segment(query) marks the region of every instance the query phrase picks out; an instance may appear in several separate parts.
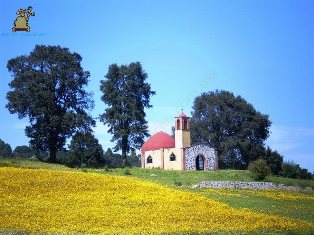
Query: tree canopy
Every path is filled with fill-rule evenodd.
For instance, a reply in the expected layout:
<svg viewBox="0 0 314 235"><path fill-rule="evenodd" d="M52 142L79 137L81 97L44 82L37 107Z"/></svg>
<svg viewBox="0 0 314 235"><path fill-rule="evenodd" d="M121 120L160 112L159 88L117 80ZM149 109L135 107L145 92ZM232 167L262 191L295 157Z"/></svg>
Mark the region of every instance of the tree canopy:
<svg viewBox="0 0 314 235"><path fill-rule="evenodd" d="M87 114L87 110L94 106L91 98L91 94L85 91L84 86L86 86L90 75L88 71L84 71L81 65L82 58L79 54L70 52L68 48L62 48L59 46L51 46L37 45L33 51L27 56L23 55L9 60L7 65L8 71L13 74L13 79L9 84L11 89L7 94L8 102L6 106L11 113L17 113L19 118L29 117L30 125L26 127L25 131L27 136L31 139L30 144L34 147L43 150L49 150L49 159L52 163L56 161L56 152L64 146L66 139L74 133L83 129L89 129L94 123L91 117Z"/></svg>
<svg viewBox="0 0 314 235"><path fill-rule="evenodd" d="M280 175L279 174L282 170L283 156L282 156L276 151L271 150L271 149L272 148L268 147L267 148L265 151L264 155L263 155L260 157L266 161L268 166L270 167L272 174L276 175Z"/></svg>
<svg viewBox="0 0 314 235"><path fill-rule="evenodd" d="M34 155L33 151L29 146L23 145L22 146L18 146L13 150L12 155L15 158L29 158L33 156Z"/></svg>
<svg viewBox="0 0 314 235"><path fill-rule="evenodd" d="M86 166L90 166L95 165L101 163L103 156L103 150L97 139L95 137L91 132L87 132L85 133L76 133L73 137L69 146L69 152L71 155L71 160L72 158L71 165L74 166L82 166L84 163Z"/></svg>
<svg viewBox="0 0 314 235"><path fill-rule="evenodd" d="M255 160L265 153L264 142L269 135L269 128L271 124L267 116L255 110L255 108L240 96L236 96L232 93L227 91L217 91L204 93L194 99L191 123L191 137L193 145L198 143L207 144L213 147L218 151L219 163L220 168L246 169L249 162Z"/></svg>
<svg viewBox="0 0 314 235"><path fill-rule="evenodd" d="M127 163L127 155L131 150L140 148L144 142L144 138L149 136L147 122L145 118L146 115L144 109L152 107L150 104L150 97L156 93L151 90L151 86L146 82L147 76L140 63L136 62L128 65L123 65L119 66L115 64L110 65L105 80L102 80L100 88L103 93L101 100L108 106L100 117L104 124L109 126L108 133L113 134L112 141L116 143L114 151L122 150L123 162L124 167Z"/></svg>
<svg viewBox="0 0 314 235"><path fill-rule="evenodd" d="M11 146L7 143L6 143L2 140L0 138L0 159L1 157L3 158L7 158L11 157L12 151Z"/></svg>

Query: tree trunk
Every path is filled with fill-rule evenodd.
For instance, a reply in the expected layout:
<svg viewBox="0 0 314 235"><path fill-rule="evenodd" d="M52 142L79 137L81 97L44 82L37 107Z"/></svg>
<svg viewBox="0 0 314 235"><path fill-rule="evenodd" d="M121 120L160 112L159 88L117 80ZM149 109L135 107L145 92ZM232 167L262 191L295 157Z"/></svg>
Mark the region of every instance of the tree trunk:
<svg viewBox="0 0 314 235"><path fill-rule="evenodd" d="M125 151L122 151L122 166L123 168L127 166L127 156Z"/></svg>
<svg viewBox="0 0 314 235"><path fill-rule="evenodd" d="M56 149L54 148L50 148L48 154L48 161L51 163L56 163Z"/></svg>
<svg viewBox="0 0 314 235"><path fill-rule="evenodd" d="M127 140L128 139L127 136L123 136L125 137L122 137L122 167L126 167L127 165L127 149L128 145Z"/></svg>

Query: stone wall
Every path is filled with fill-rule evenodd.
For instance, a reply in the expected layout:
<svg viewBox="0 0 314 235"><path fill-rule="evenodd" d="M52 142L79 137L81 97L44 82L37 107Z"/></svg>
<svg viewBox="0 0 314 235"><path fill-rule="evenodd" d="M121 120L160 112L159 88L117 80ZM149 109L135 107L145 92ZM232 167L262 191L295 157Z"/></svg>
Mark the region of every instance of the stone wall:
<svg viewBox="0 0 314 235"><path fill-rule="evenodd" d="M204 157L205 164L204 169L207 170L214 170L218 168L216 151L208 146L204 145L197 145L192 147L185 149L185 169L188 170L196 170L196 158L199 154L200 155Z"/></svg>
<svg viewBox="0 0 314 235"><path fill-rule="evenodd" d="M278 185L271 182L249 182L229 181L203 181L205 182L201 182L198 184L193 186L192 188L206 187L213 188L232 188L251 189L275 189L288 190L297 191L302 190L302 188L295 186L286 186L282 184L278 184Z"/></svg>

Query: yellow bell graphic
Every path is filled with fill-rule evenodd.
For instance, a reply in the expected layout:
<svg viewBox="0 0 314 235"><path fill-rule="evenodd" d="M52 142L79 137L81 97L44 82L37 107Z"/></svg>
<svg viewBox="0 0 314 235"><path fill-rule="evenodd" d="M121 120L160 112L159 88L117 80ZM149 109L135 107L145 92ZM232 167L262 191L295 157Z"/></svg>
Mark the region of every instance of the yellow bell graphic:
<svg viewBox="0 0 314 235"><path fill-rule="evenodd" d="M26 9L18 9L16 13L18 16L14 22L14 26L12 29L13 32L19 31L23 31L30 32L30 28L28 24L28 23L30 16L35 16L35 12L32 12L32 7L30 6Z"/></svg>

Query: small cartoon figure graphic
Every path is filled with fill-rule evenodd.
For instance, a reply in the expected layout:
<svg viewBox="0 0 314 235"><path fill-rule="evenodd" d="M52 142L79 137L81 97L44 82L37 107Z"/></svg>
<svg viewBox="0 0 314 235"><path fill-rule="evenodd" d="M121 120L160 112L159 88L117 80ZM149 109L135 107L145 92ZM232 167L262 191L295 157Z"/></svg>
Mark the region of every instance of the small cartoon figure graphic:
<svg viewBox="0 0 314 235"><path fill-rule="evenodd" d="M35 16L35 12L32 12L32 8L30 5L28 8L23 10L24 9L18 9L16 13L18 15L19 15L14 22L14 26L12 29L13 32L19 31L23 31L30 32L30 28L28 24L29 18L31 16Z"/></svg>

